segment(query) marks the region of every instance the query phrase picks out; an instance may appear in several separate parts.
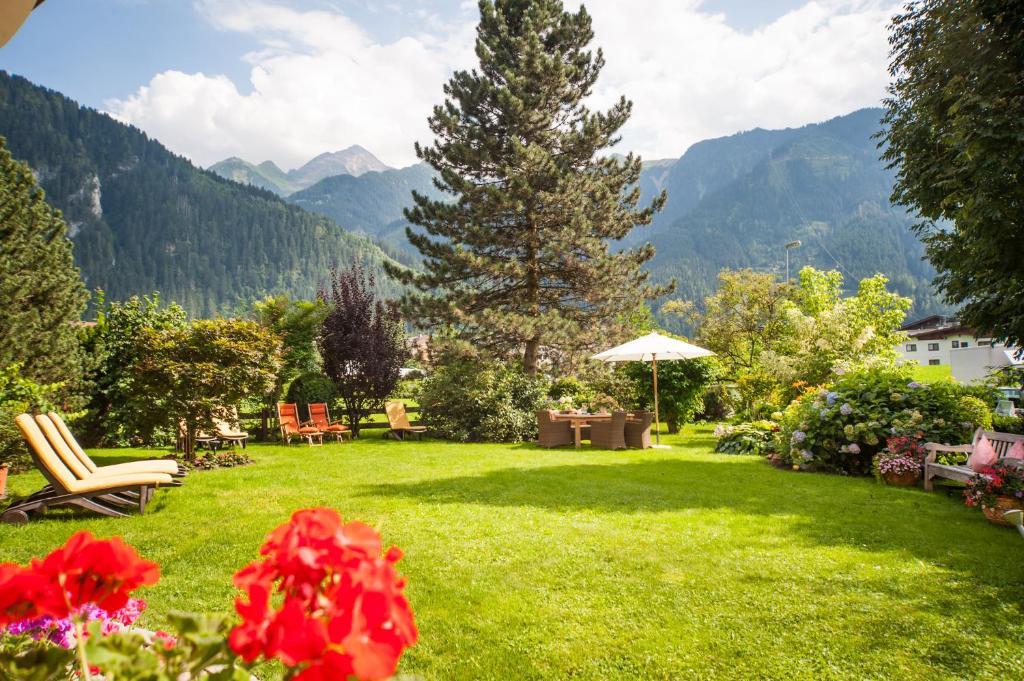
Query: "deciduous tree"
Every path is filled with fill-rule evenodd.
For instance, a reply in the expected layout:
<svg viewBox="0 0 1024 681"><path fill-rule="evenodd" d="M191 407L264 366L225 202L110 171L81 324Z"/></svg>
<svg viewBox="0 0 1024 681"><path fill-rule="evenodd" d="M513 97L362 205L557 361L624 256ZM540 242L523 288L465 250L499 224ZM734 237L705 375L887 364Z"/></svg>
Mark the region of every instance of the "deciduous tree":
<svg viewBox="0 0 1024 681"><path fill-rule="evenodd" d="M320 296L329 306L316 341L323 361L324 372L335 382L353 433L358 437L360 421L374 411L383 408L385 399L394 391L400 376L400 369L405 356L403 328L396 310L375 297L375 278L358 263L345 270L332 272L329 290L322 291Z"/></svg>
<svg viewBox="0 0 1024 681"><path fill-rule="evenodd" d="M1024 10L1018 0L916 0L894 19L890 33L892 83L886 105L883 158L898 172L892 199L907 206L924 218L916 228L926 244L928 257L938 271L936 282L949 301L963 306L959 314L964 322L1020 346L1024 345L1024 194Z"/></svg>
<svg viewBox="0 0 1024 681"><path fill-rule="evenodd" d="M252 321L213 319L195 321L190 324L163 329L145 328L141 332L139 357L134 369L139 390L149 393L152 401L150 408L163 415L166 424L176 431L179 423L184 422L187 434L185 446L186 455L193 455L196 432L202 430L213 431L214 419L230 419L229 410L244 399L263 396L273 388L280 365L281 344L276 335Z"/></svg>

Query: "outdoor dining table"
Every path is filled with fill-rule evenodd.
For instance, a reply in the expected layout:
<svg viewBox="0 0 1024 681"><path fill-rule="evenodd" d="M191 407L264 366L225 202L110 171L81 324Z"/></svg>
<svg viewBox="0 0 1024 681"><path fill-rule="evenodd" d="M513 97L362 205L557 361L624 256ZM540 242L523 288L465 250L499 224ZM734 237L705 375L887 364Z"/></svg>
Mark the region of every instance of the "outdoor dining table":
<svg viewBox="0 0 1024 681"><path fill-rule="evenodd" d="M583 413L557 413L552 416L553 420L565 421L569 421L574 429L574 442L577 449L581 447L581 430L582 426L593 422L610 420L612 416L610 413L595 414Z"/></svg>

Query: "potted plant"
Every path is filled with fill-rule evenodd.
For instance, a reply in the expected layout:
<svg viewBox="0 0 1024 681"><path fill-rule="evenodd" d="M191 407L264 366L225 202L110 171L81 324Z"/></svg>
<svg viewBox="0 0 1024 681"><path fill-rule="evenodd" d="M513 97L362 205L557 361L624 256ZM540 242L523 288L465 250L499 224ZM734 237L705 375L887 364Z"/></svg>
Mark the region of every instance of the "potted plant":
<svg viewBox="0 0 1024 681"><path fill-rule="evenodd" d="M981 506L983 513L989 521L995 524L1009 527L1013 525L1003 515L1010 510L1024 510L1024 469L1000 461L992 466L984 468L969 480L964 493L967 506Z"/></svg>
<svg viewBox="0 0 1024 681"><path fill-rule="evenodd" d="M886 448L876 457L875 465L879 474L887 484L897 486L910 486L915 484L919 478L922 470L922 463L927 452L920 440L914 437L904 436L893 436L886 439Z"/></svg>
<svg viewBox="0 0 1024 681"><path fill-rule="evenodd" d="M591 409L599 413L604 414L619 409L620 407L617 401L612 397L604 393L600 393L592 400Z"/></svg>
<svg viewBox="0 0 1024 681"><path fill-rule="evenodd" d="M921 464L919 460L902 453L895 453L883 450L877 457L877 470L886 484L896 486L910 486L915 485L921 475Z"/></svg>

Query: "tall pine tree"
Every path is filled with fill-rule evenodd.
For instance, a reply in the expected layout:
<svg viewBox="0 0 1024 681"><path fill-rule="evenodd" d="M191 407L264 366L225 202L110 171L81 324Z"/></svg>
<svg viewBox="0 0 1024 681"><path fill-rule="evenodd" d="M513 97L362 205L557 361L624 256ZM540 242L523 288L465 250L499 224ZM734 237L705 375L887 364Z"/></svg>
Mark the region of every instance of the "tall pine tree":
<svg viewBox="0 0 1024 681"><path fill-rule="evenodd" d="M73 261L72 246L65 234L65 226L60 214L47 204L29 167L11 157L0 136L0 369L15 364L22 364L21 375L40 383L66 382L73 386L81 377L82 355L76 326L85 307L87 293Z"/></svg>
<svg viewBox="0 0 1024 681"><path fill-rule="evenodd" d="M414 193L415 206L406 212L407 219L427 233L408 232L409 239L425 257L423 274L388 267L392 275L419 290L403 298L405 311L421 325L450 324L475 343L503 352L521 351L526 372L536 373L539 347L575 348L609 335L625 312L669 289L651 286L640 266L654 255L652 246L613 252L610 246L636 226L648 224L665 202L664 192L647 208L638 208L641 159L631 154L623 160L597 154L618 142L617 133L630 116L631 103L622 98L605 113L591 112L584 104L604 64L602 53L586 50L592 38L591 19L583 7L576 14L564 11L560 0L481 0L476 46L480 70L457 72L445 87L446 103L435 108L428 124L437 138L432 146L416 146L417 154L438 172L437 186L449 196L439 201Z"/></svg>

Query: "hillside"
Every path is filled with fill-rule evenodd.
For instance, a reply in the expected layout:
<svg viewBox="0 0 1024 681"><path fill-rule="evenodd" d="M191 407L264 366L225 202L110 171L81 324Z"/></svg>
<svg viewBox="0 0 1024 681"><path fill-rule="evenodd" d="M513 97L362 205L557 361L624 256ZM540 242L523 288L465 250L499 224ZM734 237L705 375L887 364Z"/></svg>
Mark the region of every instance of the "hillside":
<svg viewBox="0 0 1024 681"><path fill-rule="evenodd" d="M628 243L650 240L658 251L649 268L658 281L674 277L679 285L677 296L699 302L712 291L716 274L723 267L749 267L783 272L785 243L798 238L803 246L791 252L792 273L804 265L843 271L848 285L877 272L885 273L898 291L915 299L912 316L946 309L931 290L932 268L923 260L924 250L909 228L913 219L888 201L894 177L878 159L879 153L872 135L879 129L880 109L866 109L819 124L777 131L757 130L694 144L673 166L661 184L669 193L668 203L651 226L634 231ZM641 188L645 196L653 195L654 189L642 179ZM646 176L664 168L645 169Z"/></svg>
<svg viewBox="0 0 1024 681"><path fill-rule="evenodd" d="M63 211L75 246L75 259L89 288L103 287L113 299L159 289L165 300L179 301L191 314L206 315L235 310L260 296L276 292L311 297L332 266L363 258L381 281L388 282L381 269L385 254L365 236L350 234L331 221L288 204L266 191L234 183L198 168L135 129L23 79L0 71L0 131L14 156L30 163L51 203Z"/></svg>

